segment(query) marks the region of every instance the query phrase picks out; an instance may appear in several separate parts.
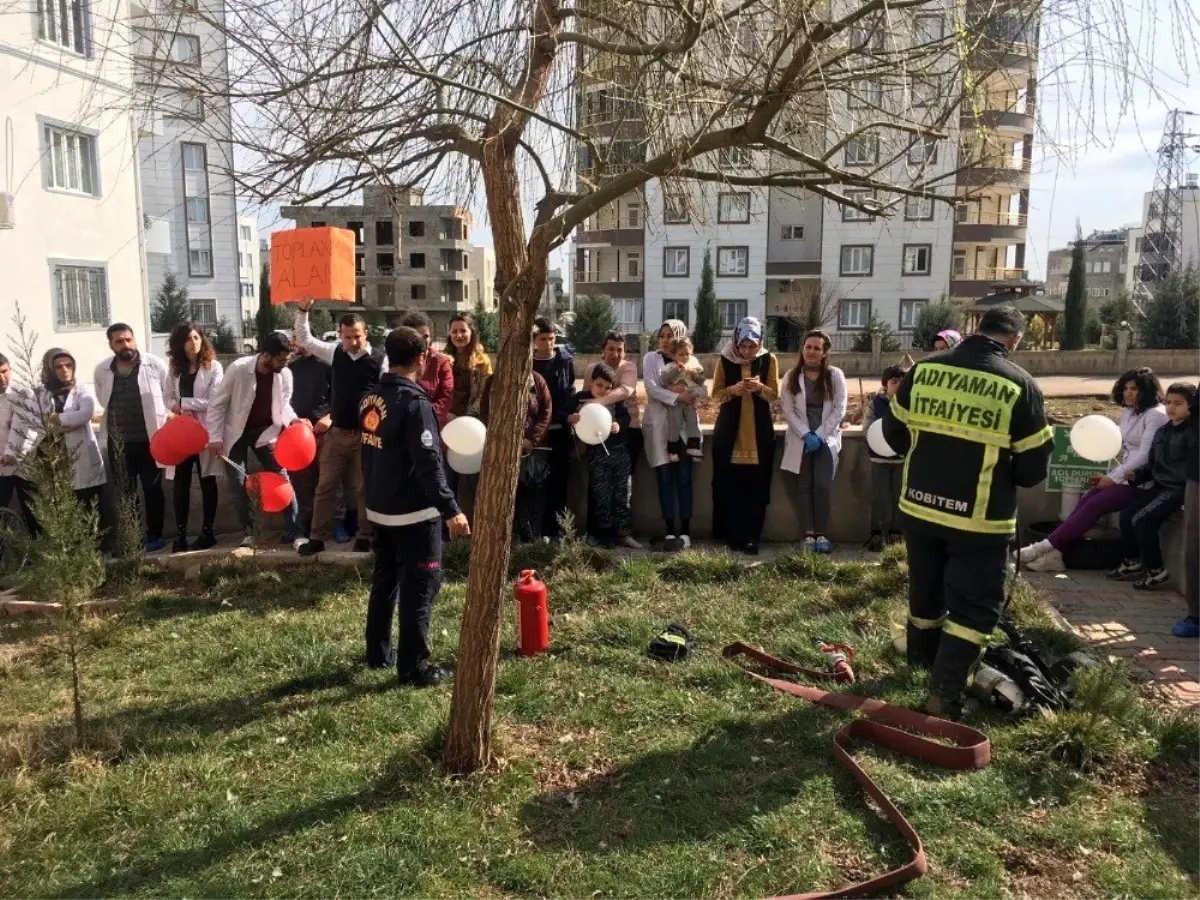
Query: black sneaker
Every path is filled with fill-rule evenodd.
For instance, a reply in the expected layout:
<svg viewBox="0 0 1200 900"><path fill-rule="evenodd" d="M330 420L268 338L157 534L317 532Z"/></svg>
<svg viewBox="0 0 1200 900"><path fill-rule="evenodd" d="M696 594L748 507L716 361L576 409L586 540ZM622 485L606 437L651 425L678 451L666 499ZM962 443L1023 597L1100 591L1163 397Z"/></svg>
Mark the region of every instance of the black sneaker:
<svg viewBox="0 0 1200 900"><path fill-rule="evenodd" d="M297 551L300 556L314 556L324 551L325 547L324 541L314 539L310 539L299 547Z"/></svg>
<svg viewBox="0 0 1200 900"><path fill-rule="evenodd" d="M1132 588L1140 590L1154 590L1159 586L1166 583L1169 579L1169 573L1165 569L1147 569L1142 577L1133 582Z"/></svg>
<svg viewBox="0 0 1200 900"><path fill-rule="evenodd" d="M950 701L936 695L930 694L927 699L923 709L927 714L934 717L953 721L957 721L961 719L963 712L963 707L960 701Z"/></svg>
<svg viewBox="0 0 1200 900"><path fill-rule="evenodd" d="M885 548L885 540L882 532L873 532L865 546L865 549L870 552L882 552Z"/></svg>
<svg viewBox="0 0 1200 900"><path fill-rule="evenodd" d="M217 545L217 540L211 530L203 530L192 546L193 550L204 550L209 549Z"/></svg>
<svg viewBox="0 0 1200 900"><path fill-rule="evenodd" d="M453 673L449 670L433 665L425 665L406 675L400 675L398 679L401 685L410 685L423 688L436 686L452 679Z"/></svg>
<svg viewBox="0 0 1200 900"><path fill-rule="evenodd" d="M744 554L751 556L755 556L759 555L759 545L755 542L746 542L741 549Z"/></svg>
<svg viewBox="0 0 1200 900"><path fill-rule="evenodd" d="M371 543L369 539L365 538L356 538L353 544L352 551L356 553L364 553L371 552Z"/></svg>
<svg viewBox="0 0 1200 900"><path fill-rule="evenodd" d="M901 544L904 542L904 536L902 532L898 531L893 531L888 533L886 540L886 544L890 546L892 545Z"/></svg>
<svg viewBox="0 0 1200 900"><path fill-rule="evenodd" d="M1120 565L1106 573L1106 577L1110 580L1128 580L1142 574L1143 567L1140 561L1127 559L1122 561Z"/></svg>
<svg viewBox="0 0 1200 900"><path fill-rule="evenodd" d="M186 535L179 535L173 540L171 551L173 553L187 552L189 547Z"/></svg>

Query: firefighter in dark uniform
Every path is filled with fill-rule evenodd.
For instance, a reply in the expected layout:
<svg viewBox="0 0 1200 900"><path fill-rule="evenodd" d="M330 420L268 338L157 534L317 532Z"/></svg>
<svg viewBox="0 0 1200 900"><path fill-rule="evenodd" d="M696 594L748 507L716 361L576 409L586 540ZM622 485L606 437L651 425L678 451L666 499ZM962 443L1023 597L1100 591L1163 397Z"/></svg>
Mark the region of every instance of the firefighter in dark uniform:
<svg viewBox="0 0 1200 900"><path fill-rule="evenodd" d="M1025 322L1017 309L1005 306L986 311L977 331L954 348L915 363L891 402L884 420L884 436L895 451L907 454L903 470L900 508L905 514L909 576L908 663L930 668L928 713L952 717L961 714L961 698L1003 608L1009 544L1016 529L1017 487L1033 487L1046 478L1053 437L1044 414L1042 394L1032 376L1006 358L1019 345Z"/></svg>
<svg viewBox="0 0 1200 900"><path fill-rule="evenodd" d="M401 684L432 686L449 678L449 672L431 664L428 637L432 607L442 581L443 520L452 536L469 536L469 526L448 486L444 475L437 420L429 397L415 380L424 370L428 347L418 331L402 326L389 333L385 343L388 371L381 376L375 388L359 402L366 514L373 524L374 568L366 622L367 663L371 668L395 664ZM391 639L393 606L399 609L399 644L394 652Z"/></svg>

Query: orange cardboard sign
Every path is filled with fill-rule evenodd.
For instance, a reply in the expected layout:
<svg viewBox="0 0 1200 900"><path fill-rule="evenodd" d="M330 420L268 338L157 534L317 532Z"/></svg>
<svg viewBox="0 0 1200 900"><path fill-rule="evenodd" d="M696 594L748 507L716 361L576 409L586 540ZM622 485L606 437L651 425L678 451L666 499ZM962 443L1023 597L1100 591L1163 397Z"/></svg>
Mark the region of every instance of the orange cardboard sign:
<svg viewBox="0 0 1200 900"><path fill-rule="evenodd" d="M275 305L308 300L354 302L356 291L355 268L355 234L349 229L322 227L277 231L271 235L271 303Z"/></svg>

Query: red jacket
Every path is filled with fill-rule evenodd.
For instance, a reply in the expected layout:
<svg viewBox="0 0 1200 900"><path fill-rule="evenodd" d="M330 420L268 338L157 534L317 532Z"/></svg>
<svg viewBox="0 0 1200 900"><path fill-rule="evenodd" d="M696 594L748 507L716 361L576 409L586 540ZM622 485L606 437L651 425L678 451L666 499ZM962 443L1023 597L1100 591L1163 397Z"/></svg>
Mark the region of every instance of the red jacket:
<svg viewBox="0 0 1200 900"><path fill-rule="evenodd" d="M452 361L449 356L438 352L428 354L425 370L418 382L430 397L439 426L444 428L452 404L454 379Z"/></svg>

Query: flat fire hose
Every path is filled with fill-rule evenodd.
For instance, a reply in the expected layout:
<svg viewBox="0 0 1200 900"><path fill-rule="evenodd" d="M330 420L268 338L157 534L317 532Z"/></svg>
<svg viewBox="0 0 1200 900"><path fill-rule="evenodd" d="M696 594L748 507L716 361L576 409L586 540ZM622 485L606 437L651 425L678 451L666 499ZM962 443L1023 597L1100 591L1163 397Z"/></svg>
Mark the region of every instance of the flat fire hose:
<svg viewBox="0 0 1200 900"><path fill-rule="evenodd" d="M914 854L911 860L902 866L870 879L832 891L796 894L777 897L772 900L820 900L871 895L922 876L929 868L920 837L910 823L849 752L849 746L856 740L872 743L941 768L960 770L982 769L990 762L990 743L986 735L974 728L900 707L878 700L846 693L829 692L817 688L759 674L747 668L743 660L748 659L778 671L829 680L834 677L831 673L798 666L737 641L725 647L722 655L736 664L752 677L780 691L826 707L860 711L865 715L841 726L835 734L834 754L859 784L879 805L887 819L904 835ZM943 743L929 738L939 738L950 743Z"/></svg>

